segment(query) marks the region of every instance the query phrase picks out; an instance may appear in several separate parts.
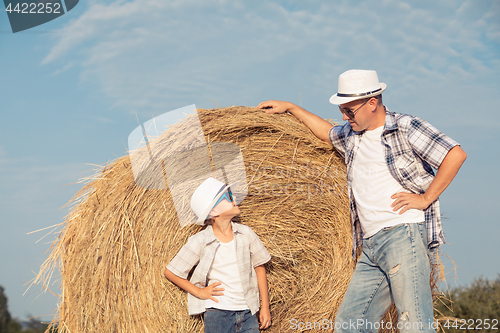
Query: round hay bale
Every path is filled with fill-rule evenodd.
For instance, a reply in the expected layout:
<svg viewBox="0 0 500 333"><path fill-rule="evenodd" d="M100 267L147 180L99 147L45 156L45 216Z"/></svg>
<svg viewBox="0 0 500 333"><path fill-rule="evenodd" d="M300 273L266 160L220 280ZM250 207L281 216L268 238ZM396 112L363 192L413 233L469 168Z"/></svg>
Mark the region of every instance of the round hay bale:
<svg viewBox="0 0 500 333"><path fill-rule="evenodd" d="M293 116L286 114L272 116L253 108L233 107L229 108L197 111L209 149L218 142L232 142L241 148L247 180L247 195L241 205L241 223L251 226L273 257L266 265L273 323L267 332L289 332L293 321L310 323L333 320L348 285L353 268L351 253L352 240L349 207L346 191L346 172L343 160L331 146L317 138ZM164 268L191 236L201 230L201 226L189 225L181 228L169 187L137 186L128 154L105 167L73 198L74 206L38 278L48 282L56 265L60 265L62 290L57 320L59 330L71 332L203 332L202 316L188 316L186 293L163 277ZM167 179L151 177L159 170L150 170L142 176L142 182L154 185ZM162 136L155 140L157 147L165 147L182 136L166 139ZM178 133L190 133L194 127L187 121ZM191 150L189 143L181 142L180 146ZM166 167L160 164L156 168Z"/></svg>

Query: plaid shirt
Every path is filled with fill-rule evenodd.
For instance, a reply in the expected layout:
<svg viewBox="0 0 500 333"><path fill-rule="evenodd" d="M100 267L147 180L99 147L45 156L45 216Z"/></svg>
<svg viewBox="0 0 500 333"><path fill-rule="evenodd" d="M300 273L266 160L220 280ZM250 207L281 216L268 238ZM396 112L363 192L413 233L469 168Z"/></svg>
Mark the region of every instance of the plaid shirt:
<svg viewBox="0 0 500 333"><path fill-rule="evenodd" d="M254 268L267 262L272 258L256 234L252 231L250 227L237 223L231 222L236 249L237 262L245 300L253 315L259 310L260 305L258 284L256 274ZM182 278L187 279L189 273L196 264L197 266L191 277L190 282L199 288L203 288L207 286L208 274L215 256L216 251L220 245L220 241L216 238L211 225L205 229L190 237L187 242L167 266L167 269L176 275ZM188 293L188 309L190 316L205 312L205 301Z"/></svg>
<svg viewBox="0 0 500 333"><path fill-rule="evenodd" d="M385 149L385 157L390 173L402 187L414 193L424 194L434 178L433 168L437 170L451 148L459 144L428 123L415 116L393 113L386 109L386 115L384 129L382 136L382 143ZM353 257L355 258L356 249L363 244L363 235L352 190L353 164L363 131L355 132L350 125L348 122L341 126L335 126L330 129L329 136L333 145L345 159L347 167L347 179L351 216L353 223ZM445 243L441 222L438 198L424 211L428 238L427 240L429 249L434 249Z"/></svg>

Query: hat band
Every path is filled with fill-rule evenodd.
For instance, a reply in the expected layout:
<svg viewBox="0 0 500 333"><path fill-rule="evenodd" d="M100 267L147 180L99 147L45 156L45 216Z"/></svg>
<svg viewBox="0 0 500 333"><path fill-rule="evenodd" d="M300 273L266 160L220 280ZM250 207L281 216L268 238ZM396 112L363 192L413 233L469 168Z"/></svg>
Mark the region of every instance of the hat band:
<svg viewBox="0 0 500 333"><path fill-rule="evenodd" d="M221 191L226 187L226 184L223 184L222 186L218 191L214 197L214 198L217 197L218 194L222 192Z"/></svg>
<svg viewBox="0 0 500 333"><path fill-rule="evenodd" d="M337 96L340 97L357 97L366 96L377 92L382 90L382 88L379 88L379 89L369 92L364 93L350 94L337 93Z"/></svg>

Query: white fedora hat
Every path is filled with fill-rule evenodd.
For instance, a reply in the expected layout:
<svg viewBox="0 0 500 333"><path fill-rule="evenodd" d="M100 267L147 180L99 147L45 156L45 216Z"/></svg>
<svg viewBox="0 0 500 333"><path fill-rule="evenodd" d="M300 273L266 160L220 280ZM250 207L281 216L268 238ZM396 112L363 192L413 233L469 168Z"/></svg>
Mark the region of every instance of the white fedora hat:
<svg viewBox="0 0 500 333"><path fill-rule="evenodd" d="M387 85L384 83L380 83L376 71L370 70L348 70L340 75L338 81L338 93L332 96L329 101L333 104L336 105L344 104L356 100L379 95L386 89Z"/></svg>
<svg viewBox="0 0 500 333"><path fill-rule="evenodd" d="M194 212L198 218L195 224L203 225L210 212L214 206L216 202L224 193L228 188L236 183L236 182L230 185L223 183L214 178L209 177L195 190L192 196L191 203L191 207Z"/></svg>

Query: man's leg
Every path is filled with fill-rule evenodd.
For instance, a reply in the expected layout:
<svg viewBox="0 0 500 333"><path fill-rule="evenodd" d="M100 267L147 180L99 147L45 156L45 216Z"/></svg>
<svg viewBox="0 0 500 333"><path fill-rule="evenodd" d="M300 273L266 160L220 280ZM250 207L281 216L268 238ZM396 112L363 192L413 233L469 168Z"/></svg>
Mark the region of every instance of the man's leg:
<svg viewBox="0 0 500 333"><path fill-rule="evenodd" d="M364 242L364 249L358 262L341 305L338 310L335 320L335 332L379 332L381 318L391 304L392 301L386 276L380 268L369 259L370 253L369 242ZM367 251L365 254L365 247Z"/></svg>
<svg viewBox="0 0 500 333"><path fill-rule="evenodd" d="M426 223L409 223L382 230L374 236L376 249L374 255L378 264L387 276L391 293L398 311L399 319L398 327L400 332L434 332L433 325L433 305L430 284L430 264L428 255L425 224Z"/></svg>

